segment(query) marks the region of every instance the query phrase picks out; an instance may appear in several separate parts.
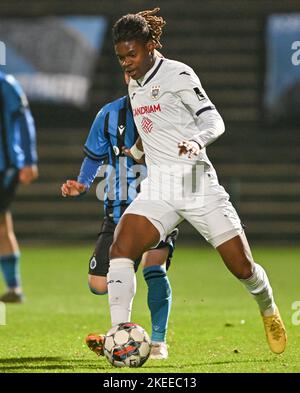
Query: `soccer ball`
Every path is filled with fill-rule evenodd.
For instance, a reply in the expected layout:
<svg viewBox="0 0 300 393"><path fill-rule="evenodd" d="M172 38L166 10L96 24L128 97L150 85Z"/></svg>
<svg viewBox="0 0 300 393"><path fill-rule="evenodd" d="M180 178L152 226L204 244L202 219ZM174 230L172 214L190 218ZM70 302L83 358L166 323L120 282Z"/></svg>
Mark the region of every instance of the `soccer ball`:
<svg viewBox="0 0 300 393"><path fill-rule="evenodd" d="M127 322L129 323L122 323L111 328L105 336L104 343L104 353L109 362L116 367L141 367L147 360L150 354L151 346L151 341L146 331L138 324Z"/></svg>

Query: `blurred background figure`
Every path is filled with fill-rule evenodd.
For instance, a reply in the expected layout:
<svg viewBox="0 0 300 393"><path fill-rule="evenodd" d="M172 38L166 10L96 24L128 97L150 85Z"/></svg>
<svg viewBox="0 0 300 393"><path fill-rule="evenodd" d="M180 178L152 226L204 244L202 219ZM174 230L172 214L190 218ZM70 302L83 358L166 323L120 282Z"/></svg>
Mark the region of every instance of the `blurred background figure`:
<svg viewBox="0 0 300 393"><path fill-rule="evenodd" d="M3 275L7 288L7 292L0 297L0 301L8 303L21 303L24 299L21 286L20 271L20 252L17 240L14 232L12 216L9 210L10 204L14 198L15 192L19 182L26 185L29 184L38 177L35 129L34 122L29 108L27 99L21 87L17 81L13 76L0 73L0 262Z"/></svg>

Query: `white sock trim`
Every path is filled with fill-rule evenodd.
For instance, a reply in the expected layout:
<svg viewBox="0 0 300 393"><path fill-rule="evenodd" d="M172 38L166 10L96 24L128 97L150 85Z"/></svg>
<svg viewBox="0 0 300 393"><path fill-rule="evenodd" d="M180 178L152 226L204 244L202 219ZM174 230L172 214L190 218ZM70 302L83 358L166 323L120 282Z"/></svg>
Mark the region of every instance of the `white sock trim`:
<svg viewBox="0 0 300 393"><path fill-rule="evenodd" d="M109 270L110 271L115 271L126 268L134 268L134 261L128 258L112 258L114 259L110 259Z"/></svg>
<svg viewBox="0 0 300 393"><path fill-rule="evenodd" d="M256 263L254 265L253 274L247 279L239 279L244 284L246 288L252 295L256 301L262 313L267 314L273 315L276 306L274 300L272 289L270 284L266 273L262 266Z"/></svg>

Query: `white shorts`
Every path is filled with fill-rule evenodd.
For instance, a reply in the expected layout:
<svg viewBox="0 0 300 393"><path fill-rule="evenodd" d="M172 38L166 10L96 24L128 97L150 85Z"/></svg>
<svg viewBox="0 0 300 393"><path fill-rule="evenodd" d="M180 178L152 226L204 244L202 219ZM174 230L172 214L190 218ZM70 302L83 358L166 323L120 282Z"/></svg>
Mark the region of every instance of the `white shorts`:
<svg viewBox="0 0 300 393"><path fill-rule="evenodd" d="M160 241L165 240L167 235L181 222L185 219L215 248L227 241L243 232L242 224L236 211L229 200L229 196L222 186L219 185L217 177L214 170L204 173L204 179L205 183L201 194L191 194L187 197L182 199L175 199L153 198L153 195L158 195L156 186L154 192L150 193L153 185L149 185L148 178L143 181L141 185L141 191L137 197L126 210L123 214L135 214L145 216L156 227L160 234ZM152 195L151 199L148 195Z"/></svg>

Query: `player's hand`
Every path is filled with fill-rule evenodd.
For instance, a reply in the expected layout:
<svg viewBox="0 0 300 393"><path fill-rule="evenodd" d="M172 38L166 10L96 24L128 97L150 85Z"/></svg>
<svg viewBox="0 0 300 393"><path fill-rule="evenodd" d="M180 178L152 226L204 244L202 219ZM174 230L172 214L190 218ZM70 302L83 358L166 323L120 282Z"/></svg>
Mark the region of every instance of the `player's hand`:
<svg viewBox="0 0 300 393"><path fill-rule="evenodd" d="M61 192L63 197L72 196L78 196L86 191L86 186L74 180L67 180L66 182L62 184L61 188Z"/></svg>
<svg viewBox="0 0 300 393"><path fill-rule="evenodd" d="M188 155L188 158L193 158L199 155L201 149L198 143L194 141L183 141L179 143L178 144L179 152L179 156L186 154Z"/></svg>
<svg viewBox="0 0 300 393"><path fill-rule="evenodd" d="M145 162L144 156L140 159L135 158L132 154L130 148L128 148L124 146L122 148L122 153L126 156L131 158L136 162L140 164L144 164Z"/></svg>
<svg viewBox="0 0 300 393"><path fill-rule="evenodd" d="M38 178L38 169L37 165L29 165L31 166L26 166L19 170L19 179L22 184L27 185L29 184Z"/></svg>

